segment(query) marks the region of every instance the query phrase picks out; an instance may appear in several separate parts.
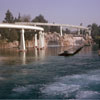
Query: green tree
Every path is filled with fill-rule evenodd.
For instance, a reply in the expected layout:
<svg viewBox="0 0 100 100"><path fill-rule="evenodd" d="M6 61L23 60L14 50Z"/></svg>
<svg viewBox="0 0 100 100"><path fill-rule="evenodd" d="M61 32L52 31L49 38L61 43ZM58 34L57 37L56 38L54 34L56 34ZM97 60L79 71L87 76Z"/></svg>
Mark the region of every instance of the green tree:
<svg viewBox="0 0 100 100"><path fill-rule="evenodd" d="M7 40L8 42L12 42L18 40L18 33L16 29L0 29L1 39L3 40Z"/></svg>
<svg viewBox="0 0 100 100"><path fill-rule="evenodd" d="M50 28L50 32L53 32L51 33L55 32L60 33L60 27L58 26L51 26ZM54 21L53 24L55 24Z"/></svg>
<svg viewBox="0 0 100 100"><path fill-rule="evenodd" d="M1 29L1 39L7 40L8 42L12 42L16 40L18 40L18 35L17 30L13 29ZM12 12L11 14L10 10L7 10L6 14L5 12L5 17L3 22L6 23L13 23L19 20L18 19L18 18L15 17L14 19Z"/></svg>
<svg viewBox="0 0 100 100"><path fill-rule="evenodd" d="M99 42L98 41L100 38L100 26L99 26L95 23L91 24L93 25L88 25L88 29L89 27L91 29L91 33L92 37L93 38L95 42Z"/></svg>
<svg viewBox="0 0 100 100"><path fill-rule="evenodd" d="M16 21L21 22L21 16L19 12L18 19L18 20Z"/></svg>
<svg viewBox="0 0 100 100"><path fill-rule="evenodd" d="M26 30L25 33L25 40L32 40L34 35L34 31L32 30Z"/></svg>
<svg viewBox="0 0 100 100"><path fill-rule="evenodd" d="M51 26L50 28L50 32L53 32L51 33L55 32L60 33L60 27L56 26Z"/></svg>
<svg viewBox="0 0 100 100"><path fill-rule="evenodd" d="M63 33L70 34L71 32L67 27L66 30L63 30Z"/></svg>
<svg viewBox="0 0 100 100"><path fill-rule="evenodd" d="M35 17L32 21L33 22L37 22L44 23L48 23L48 22L44 17L44 16L40 14L40 15Z"/></svg>
<svg viewBox="0 0 100 100"><path fill-rule="evenodd" d="M7 10L6 14L5 15L4 21L2 22L7 23L14 23L14 18L11 12L9 11L11 10Z"/></svg>
<svg viewBox="0 0 100 100"><path fill-rule="evenodd" d="M7 35L5 31L6 31L6 29L0 28L0 32L1 38L0 39L5 40Z"/></svg>
<svg viewBox="0 0 100 100"><path fill-rule="evenodd" d="M98 36L99 34L100 36L99 29L99 28L97 24L93 23L91 29L92 29L91 34L92 32L92 37L94 38Z"/></svg>
<svg viewBox="0 0 100 100"><path fill-rule="evenodd" d="M21 22L21 17L19 12L18 18L15 17L14 22Z"/></svg>
<svg viewBox="0 0 100 100"><path fill-rule="evenodd" d="M17 29L11 29L10 31L9 29L9 34L8 41L11 42L18 40L18 34L16 30Z"/></svg>
<svg viewBox="0 0 100 100"><path fill-rule="evenodd" d="M32 21L33 22L45 23L49 23L48 22L44 17L44 16L40 14L40 15L35 17ZM48 31L50 28L47 26L40 26L43 27L45 32L49 32Z"/></svg>
<svg viewBox="0 0 100 100"><path fill-rule="evenodd" d="M21 22L30 22L31 20L31 19L30 15L25 15L19 18Z"/></svg>

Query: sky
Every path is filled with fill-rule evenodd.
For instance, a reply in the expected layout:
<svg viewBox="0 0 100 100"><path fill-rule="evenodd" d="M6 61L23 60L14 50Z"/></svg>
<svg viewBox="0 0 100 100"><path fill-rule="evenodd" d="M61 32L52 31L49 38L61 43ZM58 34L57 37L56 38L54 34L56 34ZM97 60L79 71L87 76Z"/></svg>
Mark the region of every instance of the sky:
<svg viewBox="0 0 100 100"><path fill-rule="evenodd" d="M51 23L53 22L63 24L69 24L76 25L80 25L80 23L83 23L84 26L86 26L93 23L98 23L96 24L100 25L100 0L0 0L0 23L5 17L5 13L7 12L8 8L12 13L14 17L17 17L20 12L21 16L26 15L30 15L31 17L31 19L33 19L40 14L42 14L45 18L46 19Z"/></svg>

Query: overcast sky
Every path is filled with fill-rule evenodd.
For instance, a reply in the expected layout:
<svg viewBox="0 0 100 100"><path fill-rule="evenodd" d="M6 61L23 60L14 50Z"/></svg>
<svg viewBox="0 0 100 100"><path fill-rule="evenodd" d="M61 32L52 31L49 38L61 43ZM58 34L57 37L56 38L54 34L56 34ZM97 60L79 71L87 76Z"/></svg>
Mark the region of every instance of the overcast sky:
<svg viewBox="0 0 100 100"><path fill-rule="evenodd" d="M50 22L60 23L65 24L69 24L80 25L78 24L83 23L83 25L88 26L86 25L91 24L95 22L96 23L100 25L100 0L0 0L0 21L1 23L3 19L4 19L6 11L9 9L13 14L14 16L18 16L18 12L19 13L22 15L30 15L32 19L36 16L39 16L37 15L41 14Z"/></svg>

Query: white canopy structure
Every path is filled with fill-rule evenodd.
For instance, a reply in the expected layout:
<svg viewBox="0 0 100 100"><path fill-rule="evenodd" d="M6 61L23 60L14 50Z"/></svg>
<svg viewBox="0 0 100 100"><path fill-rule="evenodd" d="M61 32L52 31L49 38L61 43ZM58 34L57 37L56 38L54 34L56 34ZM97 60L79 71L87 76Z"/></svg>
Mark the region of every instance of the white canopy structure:
<svg viewBox="0 0 100 100"><path fill-rule="evenodd" d="M35 25L39 26L37 25L44 26L54 26L67 27L71 28L84 29L88 30L88 28L83 26L72 25L66 24L62 24L50 23L44 23L32 22L17 22L16 24L29 25Z"/></svg>
<svg viewBox="0 0 100 100"><path fill-rule="evenodd" d="M24 29L35 30L44 31L44 29L40 27L33 26L23 25L12 24L8 24L2 23L0 24L0 28L9 28L20 29Z"/></svg>
<svg viewBox="0 0 100 100"><path fill-rule="evenodd" d="M89 29L89 28L83 26L71 25L67 24L63 24L49 23L45 23L31 22L17 22L14 24L24 25L28 25L41 26L59 26L60 27L60 31L61 37L63 35L62 30L63 27L66 27L76 29L78 30L78 34L80 35L80 30L86 30L88 33Z"/></svg>
<svg viewBox="0 0 100 100"><path fill-rule="evenodd" d="M0 28L8 28L17 29L21 29L21 35L20 39L21 37L20 44L20 49L21 51L25 51L26 50L25 45L25 40L24 33L25 29L32 30L36 30L40 31L39 34L41 38L40 40L42 42L38 42L40 43L39 46L41 48L45 47L44 46L44 42L43 38L44 40L44 35L42 31L44 31L44 29L40 27L35 26L23 25L11 24L5 23L1 23L0 26ZM35 34L35 46L38 46L37 41L37 34ZM41 36L42 36L43 37L41 37Z"/></svg>

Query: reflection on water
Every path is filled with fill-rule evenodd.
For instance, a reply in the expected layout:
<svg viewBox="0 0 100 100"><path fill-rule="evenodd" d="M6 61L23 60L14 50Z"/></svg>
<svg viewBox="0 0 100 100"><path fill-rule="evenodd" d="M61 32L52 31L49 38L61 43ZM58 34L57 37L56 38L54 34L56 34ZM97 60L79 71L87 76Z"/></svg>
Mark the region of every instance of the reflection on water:
<svg viewBox="0 0 100 100"><path fill-rule="evenodd" d="M69 49L69 47L65 48L67 47L48 47L48 48L41 50L39 50L35 48L31 48L27 49L27 52L17 52L19 51L15 48L11 49L0 49L0 63L2 64L11 65L9 64L14 65L12 64L18 65L22 64L23 65L36 61L41 60L45 60L47 57L52 56L58 56L59 53L65 50ZM92 53L92 47L86 47L82 49L81 52L79 52L80 55L84 54L82 55Z"/></svg>
<svg viewBox="0 0 100 100"><path fill-rule="evenodd" d="M26 52L19 52L17 48L9 49L0 49L0 65L24 65L34 62L41 60L41 61L46 59L51 56L58 56L59 53L64 51L65 50L69 49L71 47L48 47L48 48L41 50L39 50L35 48L28 48ZM77 55L83 56L86 55L84 56L88 55L92 56L92 53L95 52L97 53L97 47L95 46L91 47L84 47Z"/></svg>
<svg viewBox="0 0 100 100"><path fill-rule="evenodd" d="M7 65L10 64L16 64L14 65L19 64L20 64L24 65L35 61L42 60L49 56L57 56L59 52L63 51L64 47L63 49L59 47L54 48L56 47L51 47L41 50L39 50L35 48L30 48L26 50L28 51L24 52L18 52L18 50L14 48L15 49L0 49L0 61L4 61L2 62Z"/></svg>
<svg viewBox="0 0 100 100"><path fill-rule="evenodd" d="M64 50L65 50L69 48L54 47L50 47L43 50L38 50L33 48L29 48L28 47L27 52L18 52L17 48L11 49L0 49L0 99L51 99L79 99L100 99L100 58L97 53L97 48L98 47L95 46L91 47L85 47L77 54L73 56L69 57L62 57L58 56L58 53L63 51Z"/></svg>
<svg viewBox="0 0 100 100"><path fill-rule="evenodd" d="M22 64L25 65L26 63L26 52L21 52L20 51L19 56L22 60Z"/></svg>

